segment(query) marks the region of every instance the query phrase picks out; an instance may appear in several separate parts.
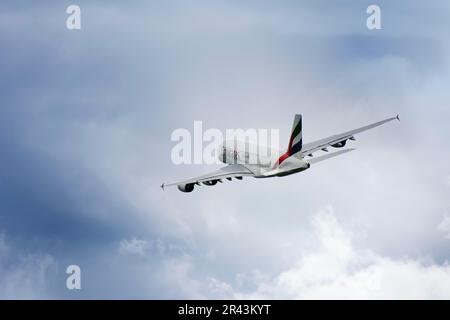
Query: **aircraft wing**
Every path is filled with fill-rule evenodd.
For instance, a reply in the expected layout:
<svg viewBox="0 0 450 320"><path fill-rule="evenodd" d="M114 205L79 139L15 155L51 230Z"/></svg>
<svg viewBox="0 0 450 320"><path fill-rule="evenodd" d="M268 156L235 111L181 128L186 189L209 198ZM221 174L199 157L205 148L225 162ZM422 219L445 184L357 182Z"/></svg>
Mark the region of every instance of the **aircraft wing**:
<svg viewBox="0 0 450 320"><path fill-rule="evenodd" d="M303 145L301 152L303 156L312 154L317 151L322 150L327 151L326 149L327 147L335 145L339 147L343 147L348 139L354 140L354 135L362 132L376 127L386 123L395 119L400 120L398 114L396 117L392 117L372 124L349 131L322 139L309 143Z"/></svg>
<svg viewBox="0 0 450 320"><path fill-rule="evenodd" d="M226 179L230 180L233 178L242 179L243 176L254 176L254 173L242 165L236 164L230 164L210 173L189 179L177 182L166 184L163 183L161 186L162 189L167 186L175 186L173 185L182 186L191 185L195 184L200 185L200 183L208 185L213 185L218 182L222 182L222 179Z"/></svg>
<svg viewBox="0 0 450 320"><path fill-rule="evenodd" d="M320 156L309 159L308 160L307 162L311 164L315 164L315 163L323 161L337 156L355 150L354 148L350 148L348 149L342 150L330 153Z"/></svg>

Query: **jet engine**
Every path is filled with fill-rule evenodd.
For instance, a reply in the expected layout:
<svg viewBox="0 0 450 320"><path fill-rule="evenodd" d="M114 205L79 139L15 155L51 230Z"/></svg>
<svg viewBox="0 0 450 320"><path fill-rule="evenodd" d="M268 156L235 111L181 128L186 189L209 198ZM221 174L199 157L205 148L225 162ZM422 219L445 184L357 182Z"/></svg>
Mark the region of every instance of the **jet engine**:
<svg viewBox="0 0 450 320"><path fill-rule="evenodd" d="M204 181L203 184L208 186L212 186L217 184L218 180L210 180L208 181Z"/></svg>
<svg viewBox="0 0 450 320"><path fill-rule="evenodd" d="M187 192L185 193L192 192L194 189L194 183L191 183L187 184L182 185L184 184L182 184L178 185L178 189L183 192Z"/></svg>
<svg viewBox="0 0 450 320"><path fill-rule="evenodd" d="M348 140L345 140L341 141L337 143L331 145L332 147L337 148L341 148L345 146L347 141Z"/></svg>

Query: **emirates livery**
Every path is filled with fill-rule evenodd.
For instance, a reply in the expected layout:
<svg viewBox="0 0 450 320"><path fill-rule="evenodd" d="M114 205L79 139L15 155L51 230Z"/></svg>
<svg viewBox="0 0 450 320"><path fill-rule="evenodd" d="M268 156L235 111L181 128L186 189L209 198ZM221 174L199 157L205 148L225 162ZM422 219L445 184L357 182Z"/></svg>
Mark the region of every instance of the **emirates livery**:
<svg viewBox="0 0 450 320"><path fill-rule="evenodd" d="M398 115L381 121L377 122L349 131L312 142L303 144L302 135L302 115L295 115L288 147L286 152L282 153L260 146L251 145L247 142L235 141L225 141L219 153L219 160L227 165L211 173L182 181L168 184L161 184L162 189L168 186L178 186L179 191L188 192L192 192L195 186L205 185L210 186L216 185L218 182L222 183L224 179L231 181L234 178L240 180L245 176L259 178L279 177L294 174L309 169L312 164L355 150L351 148L325 154L314 158L313 154L319 151L328 152L328 147L341 148L345 146L348 140L355 140L354 136L359 133L381 125L396 119L400 120Z"/></svg>

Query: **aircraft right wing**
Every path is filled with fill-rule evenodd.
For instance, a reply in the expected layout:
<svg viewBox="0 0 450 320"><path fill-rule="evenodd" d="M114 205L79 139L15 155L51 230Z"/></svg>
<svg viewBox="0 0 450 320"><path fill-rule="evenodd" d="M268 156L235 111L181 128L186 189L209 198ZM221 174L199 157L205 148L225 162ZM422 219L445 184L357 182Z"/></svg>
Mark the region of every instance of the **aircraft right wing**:
<svg viewBox="0 0 450 320"><path fill-rule="evenodd" d="M339 134L335 135L309 143L303 145L301 152L302 156L311 155L315 152L320 150L327 151L327 147L331 146L338 147L343 147L348 139L354 140L354 135L362 132L376 127L386 123L395 119L400 120L398 114L396 117L392 117L372 124L349 131Z"/></svg>

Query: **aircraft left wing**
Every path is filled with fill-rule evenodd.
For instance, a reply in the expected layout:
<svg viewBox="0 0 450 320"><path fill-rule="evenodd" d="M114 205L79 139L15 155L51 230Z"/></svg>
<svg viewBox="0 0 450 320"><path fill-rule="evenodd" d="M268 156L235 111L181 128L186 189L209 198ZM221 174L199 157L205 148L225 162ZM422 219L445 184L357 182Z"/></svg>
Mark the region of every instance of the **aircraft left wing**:
<svg viewBox="0 0 450 320"><path fill-rule="evenodd" d="M317 157L312 158L307 161L308 163L313 164L329 159L345 153L350 152L356 150L353 148L348 148L350 149L346 149L330 153Z"/></svg>
<svg viewBox="0 0 450 320"><path fill-rule="evenodd" d="M195 185L200 185L200 183L207 185L214 185L218 182L222 182L222 179L226 179L230 180L233 178L240 179L244 176L254 176L254 173L242 165L236 164L230 164L210 173L189 179L177 182L166 184L162 183L161 187L164 191L164 187L177 185L180 190L186 192L191 192Z"/></svg>
<svg viewBox="0 0 450 320"><path fill-rule="evenodd" d="M348 139L354 140L354 135L362 132L376 127L384 124L395 119L400 120L398 114L396 117L392 117L372 124L349 131L339 134L328 137L327 138L318 140L311 143L304 144L301 152L302 156L309 155L319 150L327 151L327 147L331 146L336 147L343 147Z"/></svg>

